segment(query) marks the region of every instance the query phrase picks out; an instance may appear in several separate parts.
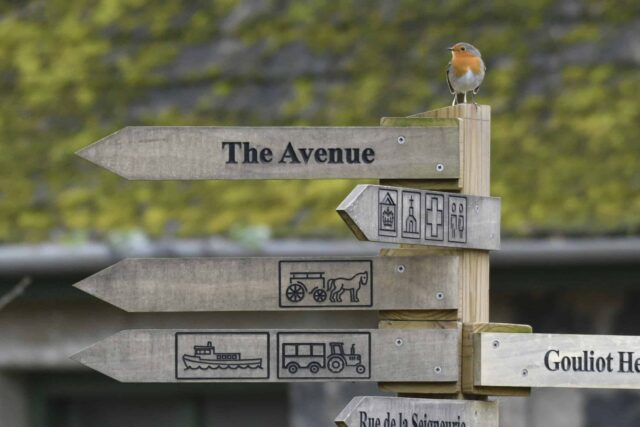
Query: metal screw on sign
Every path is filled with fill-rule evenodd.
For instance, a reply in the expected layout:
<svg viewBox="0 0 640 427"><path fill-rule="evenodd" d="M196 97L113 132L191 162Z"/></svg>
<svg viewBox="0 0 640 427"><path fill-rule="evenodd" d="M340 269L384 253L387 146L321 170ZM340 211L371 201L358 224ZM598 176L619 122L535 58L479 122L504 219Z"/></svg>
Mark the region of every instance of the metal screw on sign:
<svg viewBox="0 0 640 427"><path fill-rule="evenodd" d="M399 273L404 273L405 271L405 266L403 265L399 265L396 267L396 271Z"/></svg>
<svg viewBox="0 0 640 427"><path fill-rule="evenodd" d="M399 144L403 144L407 141L406 140L404 136L399 136L397 139L397 140Z"/></svg>
<svg viewBox="0 0 640 427"><path fill-rule="evenodd" d="M527 369L523 369L522 372L522 376L525 377L528 375L528 371Z"/></svg>
<svg viewBox="0 0 640 427"><path fill-rule="evenodd" d="M399 347L403 345L403 339L401 338L396 338L395 342L396 346L398 346Z"/></svg>
<svg viewBox="0 0 640 427"><path fill-rule="evenodd" d="M440 374L442 372L442 368L438 366L437 365L434 369L434 371L436 374Z"/></svg>
<svg viewBox="0 0 640 427"><path fill-rule="evenodd" d="M439 300L445 299L444 298L444 293L442 292L438 292L436 295L436 299Z"/></svg>
<svg viewBox="0 0 640 427"><path fill-rule="evenodd" d="M492 343L492 347L495 349L496 349L500 346L500 342L498 340L494 340Z"/></svg>
<svg viewBox="0 0 640 427"><path fill-rule="evenodd" d="M441 172L444 171L444 165L442 163L438 163L436 166L436 170L437 172Z"/></svg>

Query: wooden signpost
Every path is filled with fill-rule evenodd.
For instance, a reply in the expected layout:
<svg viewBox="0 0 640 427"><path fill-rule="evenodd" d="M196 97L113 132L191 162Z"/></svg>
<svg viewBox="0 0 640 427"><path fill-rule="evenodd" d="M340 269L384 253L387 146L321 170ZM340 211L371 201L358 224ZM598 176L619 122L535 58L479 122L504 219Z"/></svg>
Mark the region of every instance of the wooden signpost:
<svg viewBox="0 0 640 427"><path fill-rule="evenodd" d="M459 377L459 333L454 330L192 330L127 330L109 337L71 357L89 367L123 382L185 382L194 381L217 382L365 381L399 381L444 383L457 381Z"/></svg>
<svg viewBox="0 0 640 427"><path fill-rule="evenodd" d="M242 179L410 178L460 179L459 120L423 119L421 127L404 128L354 127L127 127L81 150L76 154L127 179L157 180Z"/></svg>
<svg viewBox="0 0 640 427"><path fill-rule="evenodd" d="M499 422L498 406L497 402L425 399L362 396L354 397L351 401L335 419L336 426L343 427L429 427L435 426L468 427L498 427Z"/></svg>
<svg viewBox="0 0 640 427"><path fill-rule="evenodd" d="M123 382L200 382L377 381L383 389L415 395L442 394L457 398L528 394L528 387L584 387L640 389L640 337L531 334L530 326L489 324L489 251L500 248L500 199L489 197L490 109L486 106L459 105L404 118L384 118L381 127L128 127L80 151L79 155L128 179L275 179L378 178L381 185L357 185L336 210L360 240L401 244L401 248L385 249L379 258L315 258L127 259L76 284L78 288L130 312L216 311L380 310L381 322L376 330L124 330L72 356L87 366ZM377 427L498 426L496 402L357 397L335 419L339 426ZM448 194L434 189L457 191Z"/></svg>
<svg viewBox="0 0 640 427"><path fill-rule="evenodd" d="M640 337L636 336L573 335L553 334L528 334L483 333L474 335L474 381L477 386L528 387L611 388L622 389L640 389Z"/></svg>
<svg viewBox="0 0 640 427"><path fill-rule="evenodd" d="M493 250L500 248L500 199L422 190L412 188L369 185L358 185L343 201L338 207L337 211L358 239L378 242L399 243L417 245Z"/></svg>
<svg viewBox="0 0 640 427"><path fill-rule="evenodd" d="M143 259L126 259L77 283L75 287L130 312L327 310L456 310L458 306L458 257L424 256L418 257L323 258L221 258Z"/></svg>

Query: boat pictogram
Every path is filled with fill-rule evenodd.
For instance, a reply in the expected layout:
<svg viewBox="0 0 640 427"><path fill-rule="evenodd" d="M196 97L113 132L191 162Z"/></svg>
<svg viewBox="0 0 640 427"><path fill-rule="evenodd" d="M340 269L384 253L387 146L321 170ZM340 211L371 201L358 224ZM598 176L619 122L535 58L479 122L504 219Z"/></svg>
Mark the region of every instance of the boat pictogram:
<svg viewBox="0 0 640 427"><path fill-rule="evenodd" d="M241 353L237 352L231 353L216 353L215 348L209 340L205 346L196 345L193 347L194 351L193 355L184 354L182 357L186 369L199 369L203 370L208 369L262 369L262 358L242 359Z"/></svg>

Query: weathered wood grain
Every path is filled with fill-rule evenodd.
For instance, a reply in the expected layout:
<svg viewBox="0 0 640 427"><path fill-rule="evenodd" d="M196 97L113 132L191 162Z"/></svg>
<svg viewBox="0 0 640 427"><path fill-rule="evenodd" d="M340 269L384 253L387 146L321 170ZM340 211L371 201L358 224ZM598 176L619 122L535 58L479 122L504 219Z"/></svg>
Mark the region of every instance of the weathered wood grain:
<svg viewBox="0 0 640 427"><path fill-rule="evenodd" d="M463 401L385 397L359 396L353 398L334 420L338 427L363 427L373 426L386 427L421 426L425 427L434 426L498 427L499 423L498 402Z"/></svg>
<svg viewBox="0 0 640 427"><path fill-rule="evenodd" d="M400 382L402 381L390 382L381 382L378 387L384 391L388 391L398 393L407 396L430 395L447 396L449 397L454 396L462 390L458 378L454 381L440 383ZM462 323L453 321L435 321L413 320L385 320L380 321L378 325L380 330L442 330L455 331L457 335L461 335ZM451 362L457 364L460 372L460 359Z"/></svg>
<svg viewBox="0 0 640 427"><path fill-rule="evenodd" d="M544 334L479 333L474 335L474 352L475 386L589 388L640 389L640 337L633 336L578 335Z"/></svg>
<svg viewBox="0 0 640 427"><path fill-rule="evenodd" d="M493 250L500 248L500 198L471 196L415 189L372 185L357 185L338 207L337 211L358 239L378 242Z"/></svg>
<svg viewBox="0 0 640 427"><path fill-rule="evenodd" d="M524 387L490 387L476 386L474 383L474 364L475 358L473 340L474 334L485 333L516 333L531 334L532 330L531 326L518 324L492 323L465 323L462 329L462 391L464 395L497 396L528 396L530 393L530 388Z"/></svg>
<svg viewBox="0 0 640 427"><path fill-rule="evenodd" d="M127 127L79 151L78 155L127 179L157 180L162 179L185 180L214 179L306 179L337 178L391 178L406 179L427 177L446 180L460 179L459 121L444 119L420 119L422 127L394 128L368 127Z"/></svg>
<svg viewBox="0 0 640 427"><path fill-rule="evenodd" d="M77 283L75 287L129 312L243 311L314 310L438 310L455 319L458 300L458 259L454 257L427 257L320 258L210 258L126 259Z"/></svg>
<svg viewBox="0 0 640 427"><path fill-rule="evenodd" d="M71 357L89 367L122 382L244 382L341 381L369 381L450 382L458 379L459 333L454 330L212 330L126 330L107 338ZM215 370L203 359L213 359L222 354ZM220 369L219 364L233 364L234 368ZM215 348L215 354L203 354L211 348ZM342 351L332 350L332 347L342 347Z"/></svg>
<svg viewBox="0 0 640 427"><path fill-rule="evenodd" d="M424 177L420 179L380 179L380 185L418 188L422 190L450 190L477 196L490 196L490 106L457 105L423 113L407 118L382 118L381 126L419 126L421 117L434 117L460 120L462 130L459 135L460 155L465 176L457 180L435 180ZM463 322L489 322L489 251L436 247L428 247L402 243L401 248L384 250L381 254L390 256L453 255L460 258L460 276L459 289L460 301L457 319ZM432 384L392 383L380 384L381 389L413 396L425 395L463 398L460 381L445 387ZM392 312L381 311L380 316L386 319L417 320L417 315L410 312ZM438 311L420 312L423 319L445 319ZM411 322L394 321L391 327L402 328ZM432 327L446 322L423 322L424 327Z"/></svg>
<svg viewBox="0 0 640 427"><path fill-rule="evenodd" d="M462 174L458 182L458 188L461 193L479 196L490 196L491 108L487 105L460 104L412 115L411 119L435 118L440 119L461 119L460 145L461 165ZM489 253L485 251L462 251L461 258L462 287L460 293L462 302L460 312L462 322L489 322ZM388 125L394 125L391 120Z"/></svg>

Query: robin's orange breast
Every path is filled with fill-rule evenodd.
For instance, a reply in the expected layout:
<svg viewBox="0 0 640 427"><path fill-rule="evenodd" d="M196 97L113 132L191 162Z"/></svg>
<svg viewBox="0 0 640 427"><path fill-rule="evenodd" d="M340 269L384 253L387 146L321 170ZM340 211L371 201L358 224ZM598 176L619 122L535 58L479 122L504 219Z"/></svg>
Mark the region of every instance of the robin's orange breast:
<svg viewBox="0 0 640 427"><path fill-rule="evenodd" d="M482 72L482 61L480 57L474 56L459 56L452 59L452 66L454 73L455 77L460 77L467 73L468 70L471 70L474 74L478 74Z"/></svg>

